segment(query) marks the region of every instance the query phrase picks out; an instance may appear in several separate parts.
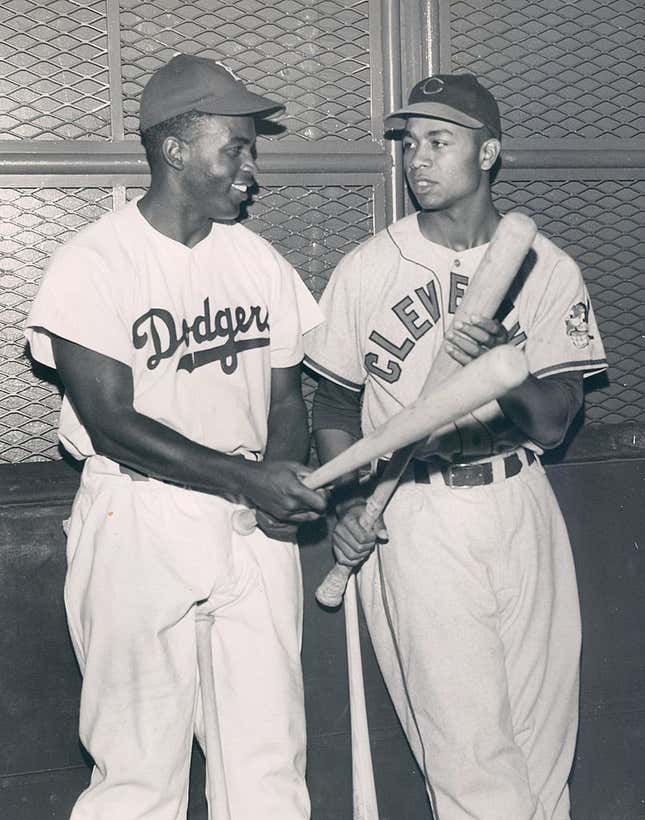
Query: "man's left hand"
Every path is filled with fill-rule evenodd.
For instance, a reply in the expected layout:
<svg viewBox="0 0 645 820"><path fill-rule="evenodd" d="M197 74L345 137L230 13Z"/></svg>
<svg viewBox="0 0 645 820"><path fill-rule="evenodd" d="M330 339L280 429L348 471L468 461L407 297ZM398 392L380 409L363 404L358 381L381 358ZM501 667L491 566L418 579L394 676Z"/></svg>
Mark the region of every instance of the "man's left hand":
<svg viewBox="0 0 645 820"><path fill-rule="evenodd" d="M477 358L483 353L497 346L508 343L508 334L504 326L496 320L473 315L468 322L462 321L456 321L446 335L446 349L450 356L461 364L465 365Z"/></svg>

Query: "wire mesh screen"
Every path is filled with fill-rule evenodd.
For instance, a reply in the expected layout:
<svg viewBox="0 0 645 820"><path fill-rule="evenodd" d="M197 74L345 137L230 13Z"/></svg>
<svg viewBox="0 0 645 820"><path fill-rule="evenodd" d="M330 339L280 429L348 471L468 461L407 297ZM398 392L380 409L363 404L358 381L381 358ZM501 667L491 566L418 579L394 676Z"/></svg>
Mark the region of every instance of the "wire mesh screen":
<svg viewBox="0 0 645 820"><path fill-rule="evenodd" d="M0 372L0 461L9 463L59 458L56 436L60 398L58 386L45 368L34 368L26 353L22 330L31 302L41 280L43 268L52 252L76 231L112 208L111 190L99 189L0 189L0 218L3 229L0 245L1 268L0 273L0 357L2 361Z"/></svg>
<svg viewBox="0 0 645 820"><path fill-rule="evenodd" d="M371 186L338 186L319 188L307 188L299 186L286 186L263 189L251 211L248 226L272 242L299 272L314 295L319 298L333 269L342 257L370 235L373 230L373 191Z"/></svg>
<svg viewBox="0 0 645 820"><path fill-rule="evenodd" d="M568 181L497 182L495 186L496 200L502 211L518 208L530 214L549 237L576 259L587 283L610 365L608 386L592 390L586 399L586 421L590 424L642 421L645 398L645 287L643 214L645 210L645 181L577 180Z"/></svg>
<svg viewBox="0 0 645 820"><path fill-rule="evenodd" d="M299 272L314 295L319 298L334 268L343 256L367 238L373 231L373 190L371 186L332 186L311 189L298 186L283 186L263 190L252 210L248 226L272 242ZM310 414L316 382L305 373L302 380L302 392Z"/></svg>
<svg viewBox="0 0 645 820"><path fill-rule="evenodd" d="M353 141L370 139L370 70L368 0L278 0L268 3L257 0L197 0L187 3L182 0L120 0L120 14L124 108L126 132L131 137L138 129L138 102L143 85L151 73L178 52L197 53L222 61L254 89L286 104L286 112L279 121L288 128L285 135L311 141L333 138Z"/></svg>
<svg viewBox="0 0 645 820"><path fill-rule="evenodd" d="M484 4L476 0L450 0L450 27L452 71L469 70L482 77L499 100L506 135L515 138L538 136L557 138L572 136L590 138L605 136L628 139L645 134L645 55L642 48L645 35L645 3L641 0L576 0L572 2L555 2L551 0L498 0Z"/></svg>
<svg viewBox="0 0 645 820"><path fill-rule="evenodd" d="M109 139L111 135L107 46L106 0L5 0L0 7L0 133L2 139Z"/></svg>

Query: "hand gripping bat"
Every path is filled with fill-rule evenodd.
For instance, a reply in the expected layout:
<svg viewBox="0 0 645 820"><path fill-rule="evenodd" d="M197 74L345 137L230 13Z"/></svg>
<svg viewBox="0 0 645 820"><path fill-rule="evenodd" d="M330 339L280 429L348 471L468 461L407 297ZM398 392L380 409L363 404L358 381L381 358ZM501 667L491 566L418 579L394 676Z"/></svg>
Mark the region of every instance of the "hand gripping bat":
<svg viewBox="0 0 645 820"><path fill-rule="evenodd" d="M532 218L518 212L512 212L502 218L479 265L472 278L455 314L453 321L468 320L473 314L492 319L516 275L534 240L537 230ZM369 499L358 522L368 531L373 529L394 491L415 450L415 442L395 451L379 483ZM339 606L352 568L337 563L316 590L316 598L322 604L329 607ZM437 354L421 391L421 398L427 397L453 373L462 367L448 354L444 343ZM316 473L311 473L305 482L309 486ZM458 415L450 421L457 421Z"/></svg>
<svg viewBox="0 0 645 820"><path fill-rule="evenodd" d="M332 485L338 478L361 467L386 454L426 438L441 428L503 394L523 381L529 375L524 354L514 347L505 345L486 352L442 382L441 387L430 396L422 396L331 460L305 477L302 482L312 490ZM252 510L242 510L236 512L247 513L244 517L238 515L236 531L240 532L240 525L248 527L242 535L252 531L255 525L255 517Z"/></svg>

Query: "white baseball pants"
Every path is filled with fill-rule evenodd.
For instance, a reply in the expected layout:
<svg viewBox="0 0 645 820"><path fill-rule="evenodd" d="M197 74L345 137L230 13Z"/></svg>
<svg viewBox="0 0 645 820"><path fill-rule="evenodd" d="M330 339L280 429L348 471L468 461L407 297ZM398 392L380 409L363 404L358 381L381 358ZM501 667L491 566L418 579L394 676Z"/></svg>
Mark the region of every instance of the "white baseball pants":
<svg viewBox="0 0 645 820"><path fill-rule="evenodd" d="M186 819L190 755L193 736L202 737L202 720L196 659L195 606L206 598L214 613L213 662L226 775L232 820L306 820L311 814L304 776L306 751L304 705L300 655L302 608L301 574L297 546L270 540L258 530L247 538L231 532L232 503L151 480L134 481L104 457L88 458L70 521L65 599L71 636L83 675L80 717L80 738L95 761L91 782L74 807L70 820L182 820Z"/></svg>
<svg viewBox="0 0 645 820"><path fill-rule="evenodd" d="M429 795L438 820L569 820L568 780L575 747L578 712L580 621L575 572L567 533L557 502L539 461L513 477L483 486L453 489L444 485L440 475L429 486L407 482L400 486L385 513L389 539L378 554L374 553L358 575L361 597L375 651L392 699L417 761L426 775ZM384 608L383 590L389 606Z"/></svg>

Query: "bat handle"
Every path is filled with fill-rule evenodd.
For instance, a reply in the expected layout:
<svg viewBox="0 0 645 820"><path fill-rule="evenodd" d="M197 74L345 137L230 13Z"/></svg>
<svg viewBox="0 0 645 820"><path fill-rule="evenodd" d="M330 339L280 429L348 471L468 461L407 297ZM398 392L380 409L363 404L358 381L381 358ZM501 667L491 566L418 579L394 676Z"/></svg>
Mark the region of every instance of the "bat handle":
<svg viewBox="0 0 645 820"><path fill-rule="evenodd" d="M373 531L393 493L414 452L416 444L412 444L399 450L394 453L374 491L367 500L366 505L359 518L359 522L363 529L369 532ZM344 596L348 580L353 568L336 563L318 587L315 594L317 601L323 606L334 608L341 604Z"/></svg>

